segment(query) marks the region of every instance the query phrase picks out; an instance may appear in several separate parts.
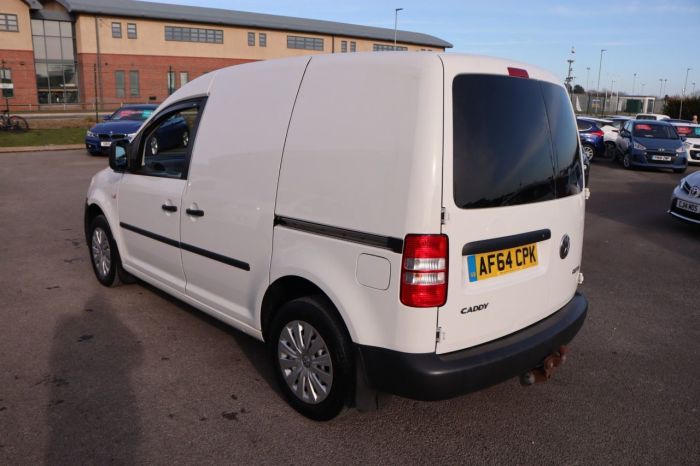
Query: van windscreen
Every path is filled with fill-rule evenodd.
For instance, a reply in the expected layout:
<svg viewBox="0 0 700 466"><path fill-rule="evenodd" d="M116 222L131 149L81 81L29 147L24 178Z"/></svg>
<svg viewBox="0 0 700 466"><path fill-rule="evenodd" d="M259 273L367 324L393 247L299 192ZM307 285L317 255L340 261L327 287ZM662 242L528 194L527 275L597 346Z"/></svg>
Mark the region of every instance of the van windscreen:
<svg viewBox="0 0 700 466"><path fill-rule="evenodd" d="M524 204L554 199L578 193L583 189L583 174L579 152L577 127L566 91L560 86L540 81L507 76L470 74L456 76L453 82L453 192L456 205L462 208L483 208Z"/></svg>

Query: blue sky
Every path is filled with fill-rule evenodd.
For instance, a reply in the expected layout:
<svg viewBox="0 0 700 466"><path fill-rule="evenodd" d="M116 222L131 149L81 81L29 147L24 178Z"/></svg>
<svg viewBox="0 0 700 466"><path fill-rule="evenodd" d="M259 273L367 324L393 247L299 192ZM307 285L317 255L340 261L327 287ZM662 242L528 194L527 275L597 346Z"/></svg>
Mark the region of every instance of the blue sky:
<svg viewBox="0 0 700 466"><path fill-rule="evenodd" d="M691 68L686 92L691 93L692 82L696 82L695 92L700 94L700 0L635 0L582 1L506 0L502 1L446 0L442 1L396 0L391 1L353 0L344 2L315 0L157 0L156 1L337 21L381 27L393 28L395 7L404 7L399 14L399 29L427 33L449 41L454 45L453 52L482 54L511 58L541 66L565 78L571 47L575 47L574 62L575 82L586 87L587 77L591 89L596 88L600 50L604 49L600 88L610 88L614 79L614 91L632 92L633 80L638 95L644 83L644 94L659 94L660 86L659 78L666 78L664 94L679 94L683 87L687 68Z"/></svg>

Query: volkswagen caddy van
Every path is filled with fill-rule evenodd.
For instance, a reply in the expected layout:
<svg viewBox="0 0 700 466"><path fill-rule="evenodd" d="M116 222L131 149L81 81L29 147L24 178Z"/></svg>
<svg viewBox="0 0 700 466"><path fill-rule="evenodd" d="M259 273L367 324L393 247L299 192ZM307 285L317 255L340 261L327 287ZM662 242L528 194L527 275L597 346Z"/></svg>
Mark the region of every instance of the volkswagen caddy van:
<svg viewBox="0 0 700 466"><path fill-rule="evenodd" d="M379 392L421 400L442 400L518 377L525 384L547 379L566 356L566 346L584 324L588 302L579 292L585 205L584 177L575 117L566 92L556 76L535 67L503 59L447 54L390 52L325 55L265 61L226 68L199 77L169 96L132 139L112 144L109 167L94 176L86 196L85 231L96 279L107 287L136 277L266 343L281 390L293 408L312 419L329 420L347 406L374 407ZM188 122L188 141L163 141L159 128L178 117Z"/></svg>

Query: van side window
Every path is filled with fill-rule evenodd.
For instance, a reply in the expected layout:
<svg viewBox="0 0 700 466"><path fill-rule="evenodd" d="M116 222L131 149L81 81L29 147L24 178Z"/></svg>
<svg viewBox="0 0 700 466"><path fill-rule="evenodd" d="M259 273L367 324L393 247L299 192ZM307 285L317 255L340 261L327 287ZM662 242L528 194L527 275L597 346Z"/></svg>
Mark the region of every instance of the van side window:
<svg viewBox="0 0 700 466"><path fill-rule="evenodd" d="M166 111L160 116L144 131L140 146L142 166L136 172L143 175L185 179L190 154L194 141L202 107L202 102L193 102L184 105L176 105L172 111Z"/></svg>

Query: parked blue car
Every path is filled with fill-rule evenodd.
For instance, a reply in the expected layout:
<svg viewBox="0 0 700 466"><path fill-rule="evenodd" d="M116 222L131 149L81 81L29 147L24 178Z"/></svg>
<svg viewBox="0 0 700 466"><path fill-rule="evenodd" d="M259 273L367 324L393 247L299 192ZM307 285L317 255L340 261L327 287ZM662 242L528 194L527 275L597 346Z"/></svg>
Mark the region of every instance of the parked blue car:
<svg viewBox="0 0 700 466"><path fill-rule="evenodd" d="M108 154L112 141L122 139L132 139L137 131L156 109L158 105L148 104L141 105L127 105L120 108L112 114L104 117L104 121L93 126L86 132L85 143L87 151L92 155Z"/></svg>
<svg viewBox="0 0 700 466"><path fill-rule="evenodd" d="M582 150L584 157L591 162L594 158L603 156L605 152L604 133L602 129L598 126L597 122L581 117L577 117L577 123L578 131Z"/></svg>
<svg viewBox="0 0 700 466"><path fill-rule="evenodd" d="M674 126L664 121L656 120L631 120L626 122L619 134L617 141L617 149L616 160L621 160L624 168L629 169L637 167L662 168L671 169L678 174L686 171L688 163L688 153L684 143L684 139L679 136Z"/></svg>

